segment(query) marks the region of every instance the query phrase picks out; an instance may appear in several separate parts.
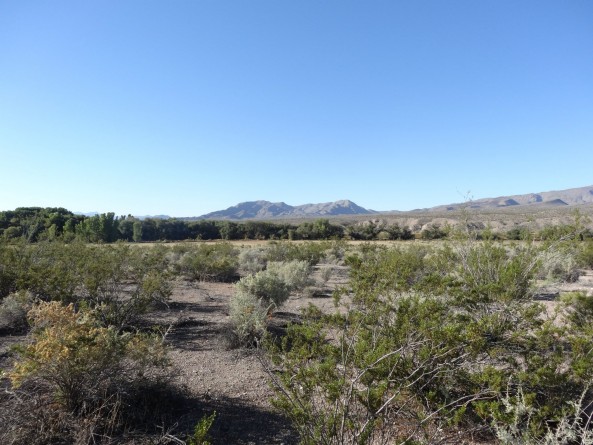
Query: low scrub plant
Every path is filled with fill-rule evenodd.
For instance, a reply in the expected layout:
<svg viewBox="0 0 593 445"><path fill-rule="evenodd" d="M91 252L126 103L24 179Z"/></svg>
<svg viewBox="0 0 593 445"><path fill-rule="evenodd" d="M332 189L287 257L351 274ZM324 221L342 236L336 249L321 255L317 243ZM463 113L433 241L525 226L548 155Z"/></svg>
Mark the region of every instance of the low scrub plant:
<svg viewBox="0 0 593 445"><path fill-rule="evenodd" d="M267 261L265 249L259 248L249 248L241 250L238 257L239 269L245 274L254 274L261 271L265 269Z"/></svg>
<svg viewBox="0 0 593 445"><path fill-rule="evenodd" d="M58 302L36 304L28 314L32 328L30 342L18 348L14 368L8 373L15 396L11 401L16 411L30 410L39 414L34 421L25 416L11 418L11 427L3 431L3 440L11 440L5 443L53 443L56 439L63 443L93 443L117 434L144 422L143 428L154 428L151 424L152 415L160 412L159 403L146 396L149 392L168 385L168 359L161 338L135 333L119 333L116 329L100 326L91 312L84 311L76 312L73 305L65 306ZM37 435L41 436L37 442L30 440ZM27 430L32 424L38 431ZM51 405L51 411L42 409Z"/></svg>
<svg viewBox="0 0 593 445"><path fill-rule="evenodd" d="M307 261L294 260L287 262L268 262L268 268L251 275L242 278L235 284L235 292L230 301L230 314L232 338L240 345L253 345L260 340L265 332L267 315L282 305L289 297L292 291L302 291L313 282L310 278L311 267Z"/></svg>
<svg viewBox="0 0 593 445"><path fill-rule="evenodd" d="M279 262L283 262L297 260L306 261L312 266L319 263L325 256L327 248L332 245L330 242L313 242L315 241L297 243L285 241L283 242L277 242L275 241L270 243L269 247L267 249L267 255L268 261Z"/></svg>
<svg viewBox="0 0 593 445"><path fill-rule="evenodd" d="M541 263L539 270L539 278L552 282L576 282L580 276L579 263L575 249L565 248L559 251L546 249L539 256Z"/></svg>
<svg viewBox="0 0 593 445"><path fill-rule="evenodd" d="M577 253L577 262L580 267L589 269L593 269L593 239L588 239L582 243Z"/></svg>
<svg viewBox="0 0 593 445"><path fill-rule="evenodd" d="M292 260L294 261L282 262L271 262L269 263L266 271L268 274L277 276L283 281L291 292L296 291L302 291L313 283L310 277L311 273L311 266L307 261L301 260Z"/></svg>
<svg viewBox="0 0 593 445"><path fill-rule="evenodd" d="M505 432L508 443L567 443L549 441L571 431L571 443L588 443L591 425L587 417L593 404L593 393L589 388L593 358L593 312L590 301L584 295L572 295L553 315L547 315L542 305L532 299L542 263L542 256L557 246L537 246L531 243L511 247L492 240L480 241L460 237L431 249L411 245L409 249L366 248L347 258L351 271L349 286L336 293L337 311L327 316L312 308L303 315L303 322L289 327L284 339L268 343L270 375L277 390L276 405L291 419L298 430L303 444L358 444L459 443L475 434L493 439ZM522 399L529 408L528 421L521 419L518 430L512 426L517 422L512 405L521 410ZM523 431L530 441L522 442L516 431Z"/></svg>
<svg viewBox="0 0 593 445"><path fill-rule="evenodd" d="M31 293L22 290L21 292L10 294L0 302L0 333L17 333L25 331L28 328L27 315L33 304L34 298Z"/></svg>
<svg viewBox="0 0 593 445"><path fill-rule="evenodd" d="M279 307L288 299L291 289L281 276L268 270L264 270L255 274L244 277L236 283L235 288L238 293L243 294L249 294L262 301L264 305L272 307Z"/></svg>
<svg viewBox="0 0 593 445"><path fill-rule="evenodd" d="M237 276L238 260L238 251L229 243L218 243L214 244L203 244L192 248L185 252L179 261L178 266L180 272L189 278L200 281L220 281L225 282L232 281Z"/></svg>
<svg viewBox="0 0 593 445"><path fill-rule="evenodd" d="M230 330L229 334L230 338L229 344L231 347L242 346L254 346L264 335L266 328L266 320L271 307L265 303L261 299L249 292L239 289L238 288L230 300L229 305L229 314L231 322Z"/></svg>
<svg viewBox="0 0 593 445"><path fill-rule="evenodd" d="M493 426L496 437L501 445L554 445L589 444L593 443L593 432L591 425L593 417L590 411L590 405L585 405L587 399L590 399L588 385L579 397L574 400L567 400L564 414L554 422L554 426L546 426L544 435L540 434L532 428L532 417L537 414L536 409L520 387L511 395L507 392L501 400L508 420L506 422L494 421Z"/></svg>
<svg viewBox="0 0 593 445"><path fill-rule="evenodd" d="M213 445L209 438L209 432L216 418L216 412L214 411L211 415L202 417L195 426L193 434L188 439L186 442L187 445Z"/></svg>
<svg viewBox="0 0 593 445"><path fill-rule="evenodd" d="M94 245L90 246L81 242L65 243L57 241L10 245L0 256L0 274L3 269L9 278L6 288L12 291L29 292L36 298L43 301L59 301L63 303L98 309L93 313L100 317L105 325L113 325L121 329L135 322L138 316L156 305L166 304L171 293L171 276L166 258L166 249L158 247L147 249L141 249L122 244L98 246Z"/></svg>

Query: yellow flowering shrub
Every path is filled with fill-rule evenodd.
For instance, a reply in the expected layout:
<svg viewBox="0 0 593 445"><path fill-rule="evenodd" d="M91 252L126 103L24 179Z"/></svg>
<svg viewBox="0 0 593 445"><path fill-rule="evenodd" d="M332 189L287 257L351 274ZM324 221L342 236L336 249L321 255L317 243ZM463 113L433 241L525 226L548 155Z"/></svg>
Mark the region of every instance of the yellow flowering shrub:
<svg viewBox="0 0 593 445"><path fill-rule="evenodd" d="M20 348L20 356L9 376L13 385L17 387L29 379L38 379L50 387L56 400L69 410L79 411L83 408L87 409L103 400L122 386L149 374L151 369L165 366L167 362L164 346L157 338L139 334L119 333L114 328L106 328L98 325L89 312L76 312L73 305L64 306L56 301L38 304L29 313L29 318L33 327L31 343Z"/></svg>

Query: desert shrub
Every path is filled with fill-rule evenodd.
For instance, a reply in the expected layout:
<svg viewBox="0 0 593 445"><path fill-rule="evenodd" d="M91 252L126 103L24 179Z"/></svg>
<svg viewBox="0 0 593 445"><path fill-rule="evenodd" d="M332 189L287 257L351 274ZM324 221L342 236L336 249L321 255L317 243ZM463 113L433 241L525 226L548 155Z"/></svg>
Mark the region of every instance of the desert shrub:
<svg viewBox="0 0 593 445"><path fill-rule="evenodd" d="M541 262L541 266L539 272L539 278L554 282L576 282L580 275L579 267L577 256L573 249L564 248L560 250L546 250L542 251L539 257Z"/></svg>
<svg viewBox="0 0 593 445"><path fill-rule="evenodd" d="M262 338L266 328L266 319L270 308L269 304L263 302L262 298L259 298L253 294L242 289L237 289L231 298L229 303L230 331L229 346L233 347L244 346L253 346Z"/></svg>
<svg viewBox="0 0 593 445"><path fill-rule="evenodd" d="M10 294L1 301L0 306L0 333L8 332L6 333L22 332L28 327L27 316L27 312L31 309L34 299L31 293L24 291L20 291L22 292Z"/></svg>
<svg viewBox="0 0 593 445"><path fill-rule="evenodd" d="M531 297L532 284L540 266L539 252L535 252L533 245L523 246L507 249L504 245L489 241L479 243L469 242L462 242L450 249L442 249L437 257L441 262L440 267L444 269L449 279L447 286L448 292L454 295L461 304L467 305L496 302L501 303L510 303L514 301L524 301Z"/></svg>
<svg viewBox="0 0 593 445"><path fill-rule="evenodd" d="M579 266L584 268L593 269L593 240L589 239L582 243L579 250L577 254L577 262Z"/></svg>
<svg viewBox="0 0 593 445"><path fill-rule="evenodd" d="M242 278L235 284L235 294L230 298L231 344L244 345L252 345L262 338L265 331L267 315L275 309L281 306L289 297L291 292L297 290L301 291L312 283L310 278L311 268L308 262L295 260L287 262L268 262L268 268L251 275Z"/></svg>
<svg viewBox="0 0 593 445"><path fill-rule="evenodd" d="M77 291L80 290L81 280L81 272L93 261L101 261L96 255L90 254L91 250L84 244L79 242L68 244L57 242L41 242L31 245L23 245L18 248L19 262L19 278L17 283L18 289L26 289L30 291L37 297L46 301L53 300L68 302L75 302L78 297Z"/></svg>
<svg viewBox="0 0 593 445"><path fill-rule="evenodd" d="M72 305L64 306L57 302L37 304L29 313L32 326L31 341L18 349L14 367L8 374L13 386L14 393L20 395L12 400L17 412L25 405L35 412L42 415L33 422L29 419L17 417L11 419L11 428L4 431L4 439L18 442L23 439L32 444L37 433L41 436L37 443L89 443L95 442L132 427L132 423L147 422L140 427L152 429L153 414L160 412L159 405L164 406L164 400L156 401L147 395L168 386L168 362L161 338L131 333L118 333L116 329L102 327L89 312L75 312ZM36 427L38 431L27 430L27 421ZM52 410L42 410L50 404Z"/></svg>
<svg viewBox="0 0 593 445"><path fill-rule="evenodd" d="M344 259L349 249L348 244L343 240L335 240L330 242L326 249L325 256L325 262L332 264L343 264Z"/></svg>
<svg viewBox="0 0 593 445"><path fill-rule="evenodd" d="M545 434L541 435L533 432L531 421L532 417L537 414L535 409L520 387L513 396L507 393L502 399L506 414L511 420L504 423L494 422L493 426L496 437L501 445L569 445L575 443L585 444L593 443L593 432L589 428L592 415L588 412L590 407L584 405L587 395L588 387L576 400L567 400L565 414L555 422L555 427L547 426Z"/></svg>
<svg viewBox="0 0 593 445"><path fill-rule="evenodd" d="M548 317L542 305L531 299L541 263L541 256L551 247L530 244L508 247L494 241L477 242L467 238L432 249L370 249L347 258L352 272L349 286L336 294L339 306L334 314L328 315L312 310L305 314L302 324L290 326L282 341L269 344L272 374L277 391L276 405L293 421L305 444L458 443L473 434L495 437L498 431L510 431L515 420L508 410L508 397L515 401L523 396L531 411L527 425L534 444L549 434L561 434L563 419L574 419L566 408L577 402L584 408L593 403L593 393L589 390L590 370L593 366L593 311L588 300L579 298L563 311Z"/></svg>
<svg viewBox="0 0 593 445"><path fill-rule="evenodd" d="M560 225L547 226L543 228L538 232L537 236L540 240L549 241L556 241L564 239L569 239L575 237L575 226L570 224L562 224Z"/></svg>
<svg viewBox="0 0 593 445"><path fill-rule="evenodd" d="M446 238L448 234L447 230L443 229L440 225L436 224L431 224L426 227L421 231L420 235L421 239L430 240L441 239Z"/></svg>
<svg viewBox="0 0 593 445"><path fill-rule="evenodd" d="M266 273L278 276L287 286L290 291L301 291L312 284L311 276L311 266L307 261L301 260L292 260L294 261L282 262L272 262L268 263L267 269Z"/></svg>
<svg viewBox="0 0 593 445"><path fill-rule="evenodd" d="M236 283L235 288L239 294L250 294L262 301L264 305L269 306L279 307L288 299L291 289L281 276L268 270L258 272L254 275L250 275L242 278Z"/></svg>
<svg viewBox="0 0 593 445"><path fill-rule="evenodd" d="M321 282L320 284L322 287L327 285L328 282L331 278L333 274L333 268L331 267L324 267L320 269L320 276Z"/></svg>
<svg viewBox="0 0 593 445"><path fill-rule="evenodd" d="M583 292L570 292L562 294L561 299L565 306L566 315L572 326L581 329L587 328L589 324L593 321L593 297L589 297Z"/></svg>
<svg viewBox="0 0 593 445"><path fill-rule="evenodd" d="M531 239L532 235L528 229L524 227L517 227L507 231L504 236L507 240L526 240Z"/></svg>
<svg viewBox="0 0 593 445"><path fill-rule="evenodd" d="M419 285L428 273L426 261L428 250L421 246L410 246L406 248L394 248L388 249L384 247L370 244L360 246L360 254L347 257L345 263L351 267L351 284L357 293L371 292L376 295L386 292L406 292Z"/></svg>
<svg viewBox="0 0 593 445"><path fill-rule="evenodd" d="M98 309L94 313L100 316L106 325L112 324L120 328L130 324L140 315L156 305L166 304L171 292L171 278L166 257L166 249L157 246L151 249L141 249L122 244L98 246L90 246L80 242L66 243L53 241L9 246L5 252L0 252L1 256L9 259L0 263L0 270L5 270L10 279L7 289L31 292L36 298L46 301L59 301Z"/></svg>
<svg viewBox="0 0 593 445"><path fill-rule="evenodd" d="M5 242L0 240L0 299L15 291L17 286L16 286L18 275L18 269L16 269L15 253L16 247L9 245Z"/></svg>
<svg viewBox="0 0 593 445"><path fill-rule="evenodd" d="M238 264L237 252L230 243L218 243L214 244L203 244L192 248L185 253L181 258L178 265L180 272L192 279L202 281L231 281L236 277Z"/></svg>
<svg viewBox="0 0 593 445"><path fill-rule="evenodd" d="M373 303L373 308L360 305L360 309L325 317L318 313L311 314L303 325L292 325L278 350L272 347L272 360L276 366L282 366L282 372L273 376L279 392L275 403L294 423L304 444L364 444L413 443L424 435L427 443L435 443L446 436L446 430L438 436L430 436L432 425L444 427L448 422L438 423L437 413L443 418L453 419L472 399L480 397L481 389L477 384L468 383L467 373L461 371L467 362L463 348L450 346L463 329L461 325L442 324L447 307L436 299L401 298L392 311Z"/></svg>
<svg viewBox="0 0 593 445"><path fill-rule="evenodd" d="M238 261L240 270L245 274L254 274L266 268L266 263L267 263L265 250L260 248L250 248L244 249L239 253Z"/></svg>
<svg viewBox="0 0 593 445"><path fill-rule="evenodd" d="M166 305L172 291L170 274L166 271L160 257L142 250L126 245L107 246L93 247L86 251L86 260L80 273L81 287L77 288L77 302L94 309L94 315L106 326L113 326L120 329L135 323L138 317L152 308L159 305Z"/></svg>
<svg viewBox="0 0 593 445"><path fill-rule="evenodd" d="M325 256L325 252L329 245L328 242L304 242L300 243L286 242L271 242L267 250L267 255L268 261L278 262L298 260L307 261L310 265L314 265L320 262Z"/></svg>

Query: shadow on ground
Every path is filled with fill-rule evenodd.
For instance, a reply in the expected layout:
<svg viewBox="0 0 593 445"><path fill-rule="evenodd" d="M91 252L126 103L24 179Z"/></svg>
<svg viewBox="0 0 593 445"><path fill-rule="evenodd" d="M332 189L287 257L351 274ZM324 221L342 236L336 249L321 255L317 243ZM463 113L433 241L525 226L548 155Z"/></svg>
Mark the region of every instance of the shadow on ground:
<svg viewBox="0 0 593 445"><path fill-rule="evenodd" d="M207 416L216 410L216 418L210 430L210 434L213 444L261 445L272 444L297 445L299 436L291 426L289 420L277 413L248 405L238 399L218 398L216 399L207 399L196 401L196 405L181 419L179 427L184 429L184 434L190 434L194 426L202 417Z"/></svg>

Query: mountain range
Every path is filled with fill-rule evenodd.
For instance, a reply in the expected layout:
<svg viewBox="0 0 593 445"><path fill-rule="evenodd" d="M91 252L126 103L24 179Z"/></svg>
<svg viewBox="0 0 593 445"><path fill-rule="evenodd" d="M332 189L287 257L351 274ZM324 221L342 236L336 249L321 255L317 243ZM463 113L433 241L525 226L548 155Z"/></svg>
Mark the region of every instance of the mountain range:
<svg viewBox="0 0 593 445"><path fill-rule="evenodd" d="M404 212L395 210L389 211L376 211L364 208L349 200L341 200L333 202L292 206L282 202L271 202L263 200L243 202L229 208L194 217L183 217L178 219L187 220L198 220L202 219L219 220L242 220L253 219L257 220L314 218L355 215L381 215L452 211L462 209L494 209L515 208L560 207L575 206L587 204L593 204L593 185L584 187L553 191L477 199L462 203L456 203L420 209ZM169 215L147 215L136 217L142 219L169 219ZM99 214L97 212L79 213L88 216L93 216Z"/></svg>
<svg viewBox="0 0 593 445"><path fill-rule="evenodd" d="M223 220L264 219L285 218L283 219L297 218L324 217L350 215L360 215L377 213L359 206L351 201L347 200L341 200L333 202L292 206L282 202L275 203L262 200L256 201L244 202L228 208L224 210L217 211L200 216L199 219Z"/></svg>
<svg viewBox="0 0 593 445"><path fill-rule="evenodd" d="M282 202L271 202L263 200L243 202L223 210L213 212L197 217L186 219L237 220L255 219L259 220L276 219L311 218L353 215L364 215L402 213L397 211L385 211L379 212L363 208L349 200L341 200L333 202L292 206ZM441 205L426 209L417 209L409 213L428 211L451 211L463 208L480 209L505 208L525 206L533 207L572 206L587 204L593 204L593 186L588 186L557 191L553 191L479 199L463 203Z"/></svg>
<svg viewBox="0 0 593 445"><path fill-rule="evenodd" d="M474 200L466 203L461 203L437 206L426 210L442 211L443 210L456 210L462 208L482 209L511 207L522 206L544 206L548 207L555 206L572 206L593 203L593 186L574 188L557 191L553 191L534 193L519 195L504 196Z"/></svg>

